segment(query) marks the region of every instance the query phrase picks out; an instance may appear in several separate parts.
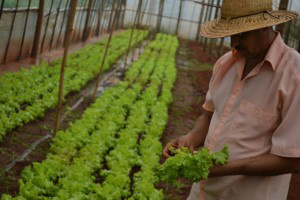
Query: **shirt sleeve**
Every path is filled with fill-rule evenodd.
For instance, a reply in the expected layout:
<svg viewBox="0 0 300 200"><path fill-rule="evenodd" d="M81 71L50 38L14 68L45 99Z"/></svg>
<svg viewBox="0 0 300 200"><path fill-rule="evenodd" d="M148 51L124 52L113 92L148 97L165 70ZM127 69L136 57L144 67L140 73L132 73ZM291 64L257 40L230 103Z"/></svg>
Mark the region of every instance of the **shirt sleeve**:
<svg viewBox="0 0 300 200"><path fill-rule="evenodd" d="M271 153L280 156L285 157L300 158L300 92L299 81L291 81L294 82L292 86L287 93L283 95L283 100L281 112L281 121L279 125L273 134L272 139L272 144Z"/></svg>

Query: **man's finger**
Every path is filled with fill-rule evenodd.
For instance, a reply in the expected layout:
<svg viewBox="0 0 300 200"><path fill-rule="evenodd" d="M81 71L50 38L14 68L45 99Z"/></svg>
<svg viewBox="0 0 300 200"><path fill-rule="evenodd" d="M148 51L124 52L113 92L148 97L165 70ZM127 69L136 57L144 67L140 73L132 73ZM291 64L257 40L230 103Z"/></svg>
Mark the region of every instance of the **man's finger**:
<svg viewBox="0 0 300 200"><path fill-rule="evenodd" d="M170 158L171 157L170 152L170 148L175 147L176 149L177 145L177 141L175 140L173 140L169 142L165 147L163 151L163 155L167 158Z"/></svg>

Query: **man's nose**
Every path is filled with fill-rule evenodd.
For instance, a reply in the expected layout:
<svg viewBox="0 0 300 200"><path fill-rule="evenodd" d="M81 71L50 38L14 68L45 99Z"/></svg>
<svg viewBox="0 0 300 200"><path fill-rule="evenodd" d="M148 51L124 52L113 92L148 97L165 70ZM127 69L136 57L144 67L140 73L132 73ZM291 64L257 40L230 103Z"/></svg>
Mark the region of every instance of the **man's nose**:
<svg viewBox="0 0 300 200"><path fill-rule="evenodd" d="M233 48L240 45L240 41L239 36L235 35L231 36L231 48Z"/></svg>

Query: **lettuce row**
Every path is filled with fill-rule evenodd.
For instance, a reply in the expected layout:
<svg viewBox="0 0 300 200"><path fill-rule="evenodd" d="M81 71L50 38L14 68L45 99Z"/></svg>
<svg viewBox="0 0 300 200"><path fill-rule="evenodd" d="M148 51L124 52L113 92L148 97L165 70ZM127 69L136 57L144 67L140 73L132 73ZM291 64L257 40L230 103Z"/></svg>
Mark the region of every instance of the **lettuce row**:
<svg viewBox="0 0 300 200"><path fill-rule="evenodd" d="M164 80L162 84L161 94L157 101L151 109L151 119L147 128L145 136L141 141L139 149L140 151L140 159L141 171L135 174L134 179L134 193L130 199L148 200L149 199L154 200L163 199L163 192L155 188L156 183L160 180L156 175L155 169L159 163L161 155L162 147L160 140L162 134L167 123L168 117L168 107L172 100L172 90L174 83L176 79L176 69L175 58L177 49L179 44L177 38L175 37L168 36L169 43L163 45L157 44L150 47L157 50L158 46L167 50L165 51L161 51L160 57L165 59L160 59L160 69L163 71L152 76L152 81L155 82L160 79ZM165 37L165 36L158 34L157 38Z"/></svg>
<svg viewBox="0 0 300 200"><path fill-rule="evenodd" d="M161 146L158 141L167 121L167 106L172 100L171 89L176 77L176 70L172 69L175 65L175 59L166 52L172 52L175 57L176 48L172 44L177 42L176 37L158 34L159 39L150 43L164 43L160 49L151 48L151 50L146 49L144 59L138 67L136 79L132 79L106 91L83 115L81 119L71 124L68 130L59 132L54 140L46 160L41 163L35 163L23 171L20 189L20 196L13 199L118 199L122 198L141 199L162 199L162 192L154 188L158 179L154 176L153 167L159 157ZM131 197L129 172L134 165L141 165L141 171L135 175L133 193ZM107 150L115 147L106 158L109 169L101 171L104 157ZM103 184L96 183L97 171L104 179ZM159 51L151 62L146 62L150 55L156 55L152 52ZM139 135L144 135L139 148L137 142ZM134 66L128 72L125 79L129 80L130 71L134 70ZM3 195L1 199L12 199L8 195ZM128 120L124 119L127 112L129 112ZM155 150L154 156L148 151ZM143 86L145 91L139 95ZM149 168L144 166L150 161ZM143 178L138 181L138 175ZM115 138L117 133L120 138ZM141 155L137 154L139 149ZM137 102L133 103L137 97ZM151 143L154 145L152 149Z"/></svg>
<svg viewBox="0 0 300 200"><path fill-rule="evenodd" d="M0 142L7 131L10 131L16 127L19 127L39 117L43 117L46 110L57 105L57 99L60 63L61 59L56 60L48 65L44 63L31 69L23 69L16 73L7 73L0 77ZM67 62L67 66L65 74L64 97L71 92L78 91L90 80L94 78L99 69L99 59L103 58L105 40L95 45L90 45L70 55ZM111 49L109 50L107 59L104 66L104 70L106 70L121 56L127 51L127 45L130 35L130 31L125 31L114 36L111 45ZM148 32L139 30L138 39L133 41L140 42L147 36Z"/></svg>

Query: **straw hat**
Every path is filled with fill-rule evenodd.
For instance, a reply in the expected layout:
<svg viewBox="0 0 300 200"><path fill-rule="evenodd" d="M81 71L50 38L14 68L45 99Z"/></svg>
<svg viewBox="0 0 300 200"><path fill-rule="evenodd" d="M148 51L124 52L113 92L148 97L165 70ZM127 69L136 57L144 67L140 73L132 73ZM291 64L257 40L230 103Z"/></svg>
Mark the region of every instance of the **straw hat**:
<svg viewBox="0 0 300 200"><path fill-rule="evenodd" d="M293 12L287 11L273 11L272 6L272 0L223 0L221 11L221 19L212 20L205 23L201 26L201 35L208 38L220 38L240 33L281 24L297 18L298 14Z"/></svg>

